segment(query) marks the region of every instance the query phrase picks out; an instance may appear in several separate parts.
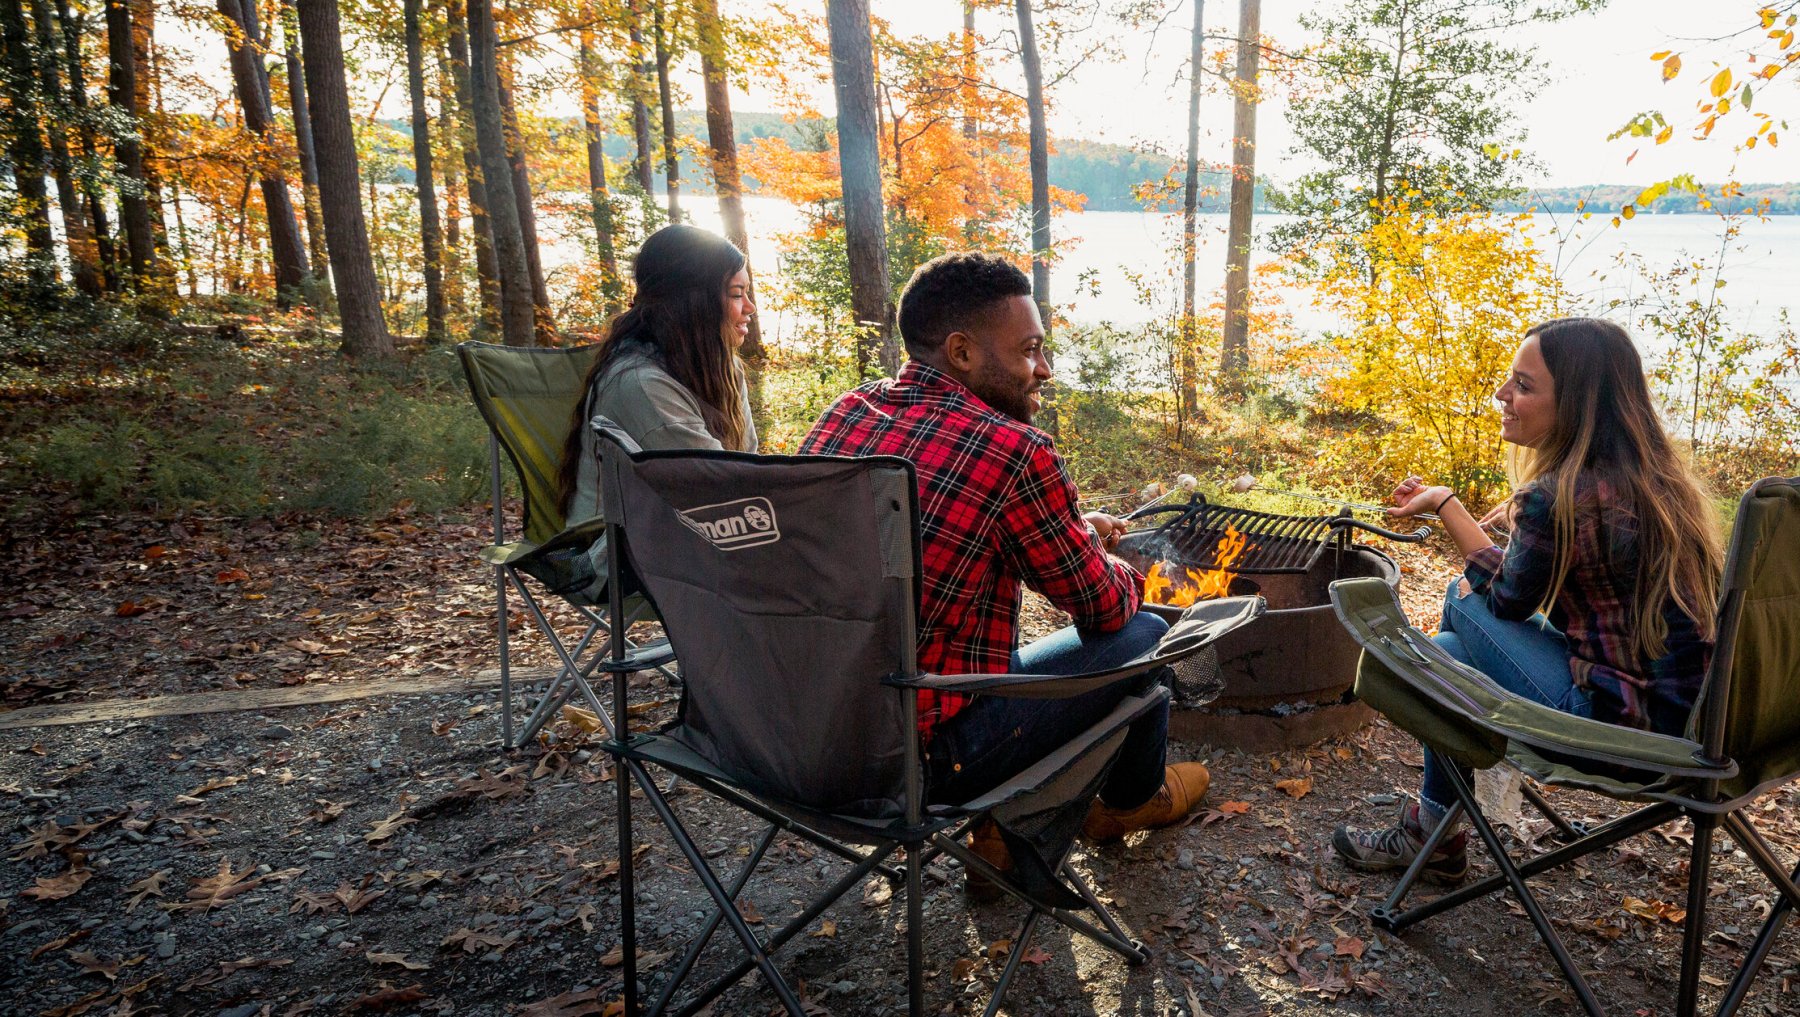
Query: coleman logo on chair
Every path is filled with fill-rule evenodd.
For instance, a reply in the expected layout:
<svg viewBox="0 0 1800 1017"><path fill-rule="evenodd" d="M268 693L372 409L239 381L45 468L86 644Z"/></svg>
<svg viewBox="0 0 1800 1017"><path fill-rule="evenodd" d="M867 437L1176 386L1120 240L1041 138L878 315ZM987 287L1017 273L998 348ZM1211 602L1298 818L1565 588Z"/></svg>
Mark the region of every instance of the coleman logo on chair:
<svg viewBox="0 0 1800 1017"><path fill-rule="evenodd" d="M722 550L735 550L775 542L781 538L772 503L767 498L754 497L688 509L678 513L685 524Z"/></svg>

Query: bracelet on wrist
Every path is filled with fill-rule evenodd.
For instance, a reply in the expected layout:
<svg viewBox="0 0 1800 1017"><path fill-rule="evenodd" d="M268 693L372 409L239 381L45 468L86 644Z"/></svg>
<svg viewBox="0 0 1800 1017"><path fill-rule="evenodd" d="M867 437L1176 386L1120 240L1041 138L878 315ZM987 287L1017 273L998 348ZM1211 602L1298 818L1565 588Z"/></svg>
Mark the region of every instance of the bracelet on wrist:
<svg viewBox="0 0 1800 1017"><path fill-rule="evenodd" d="M1457 498L1456 492L1450 491L1445 497L1441 499L1438 506L1432 510L1432 514L1437 515L1441 515L1443 508L1447 505L1449 501Z"/></svg>

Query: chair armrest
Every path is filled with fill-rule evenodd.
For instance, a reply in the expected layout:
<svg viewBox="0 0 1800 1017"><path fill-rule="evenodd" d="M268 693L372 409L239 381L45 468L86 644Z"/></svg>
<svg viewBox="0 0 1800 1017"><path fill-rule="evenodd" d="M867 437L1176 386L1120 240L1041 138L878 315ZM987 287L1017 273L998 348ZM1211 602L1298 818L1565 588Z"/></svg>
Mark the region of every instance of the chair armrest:
<svg viewBox="0 0 1800 1017"><path fill-rule="evenodd" d="M677 657L668 639L660 638L639 647L619 662L614 663L604 659L596 663L596 670L605 673L631 673L649 670L668 664Z"/></svg>
<svg viewBox="0 0 1800 1017"><path fill-rule="evenodd" d="M1021 698L1071 698L1176 662L1206 647L1219 638L1259 617L1266 609L1266 602L1259 596L1225 598L1198 603L1189 607L1149 653L1114 669L1069 676L1029 674L984 674L891 676L883 682L896 687L971 694L980 693Z"/></svg>
<svg viewBox="0 0 1800 1017"><path fill-rule="evenodd" d="M1329 592L1339 619L1384 673L1371 676L1366 664L1358 680L1358 694L1381 703L1381 682L1389 675L1404 685L1431 715L1431 724L1446 729L1474 727L1479 732L1564 758L1572 765L1588 762L1600 767L1625 767L1684 777L1725 780L1737 772L1736 761L1709 762L1699 742L1575 716L1515 695L1479 671L1455 660L1428 636L1408 624L1395 592L1382 580L1363 578L1334 581ZM1417 727L1423 718L1409 714L1408 720Z"/></svg>

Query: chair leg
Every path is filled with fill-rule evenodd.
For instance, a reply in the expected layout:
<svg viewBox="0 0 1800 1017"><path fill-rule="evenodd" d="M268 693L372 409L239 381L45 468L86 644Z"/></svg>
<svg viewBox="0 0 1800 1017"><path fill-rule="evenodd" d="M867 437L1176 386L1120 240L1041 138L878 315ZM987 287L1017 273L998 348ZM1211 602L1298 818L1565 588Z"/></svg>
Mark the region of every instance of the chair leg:
<svg viewBox="0 0 1800 1017"><path fill-rule="evenodd" d="M1523 780L1520 785L1522 794L1557 830L1557 839L1564 843L1571 843L1590 832L1586 824L1570 822L1559 813L1540 792L1533 787L1529 780Z"/></svg>
<svg viewBox="0 0 1800 1017"><path fill-rule="evenodd" d="M897 846L890 844L875 850L819 896L808 908L769 938L766 948L772 954L809 925L848 891L881 867L881 863ZM754 959L746 958L715 980L695 998L676 1011L675 1017L693 1017L732 985L757 966Z"/></svg>
<svg viewBox="0 0 1800 1017"><path fill-rule="evenodd" d="M510 669L507 603L507 579L505 566L495 566L496 604L502 703L503 748L514 748L512 726L512 702ZM495 500L496 506L500 498L496 495Z"/></svg>
<svg viewBox="0 0 1800 1017"><path fill-rule="evenodd" d="M1651 829L1680 816L1679 806L1667 803L1658 803L1618 818L1595 829L1582 839L1537 856L1516 867L1522 878L1529 878ZM1480 898L1508 885L1505 874L1495 874L1392 916L1393 931L1400 931L1412 925Z"/></svg>
<svg viewBox="0 0 1800 1017"><path fill-rule="evenodd" d="M1149 952L1145 944L1129 935L1119 924L1108 908L1101 902L1069 862L1065 860L1060 870L1065 878L1076 890L1099 917L1110 935L1117 940L1117 944L1103 942L1103 944L1121 954L1127 962L1133 966L1141 965L1149 960ZM1123 944L1126 949L1120 949L1119 944ZM1052 917L1057 918L1056 913L1052 911Z"/></svg>
<svg viewBox="0 0 1800 1017"><path fill-rule="evenodd" d="M1691 817L1692 833L1687 909L1684 922L1684 931L1676 1013L1677 1017L1694 1017L1697 1007L1700 967L1703 958L1707 893L1709 882L1713 837L1718 821L1717 816L1694 813Z"/></svg>
<svg viewBox="0 0 1800 1017"><path fill-rule="evenodd" d="M717 903L724 918L749 954L782 1004L793 1017L807 1017L804 1008L774 964L768 951L755 935L693 842L691 837L669 807L652 779L638 761L621 758L621 768L627 769L644 792L647 800L709 895ZM626 870L626 861L621 860L621 873ZM628 964L633 959L629 953L625 956ZM627 794L622 801L630 800Z"/></svg>
<svg viewBox="0 0 1800 1017"><path fill-rule="evenodd" d="M1411 889L1415 886L1431 856L1462 815L1465 808L1460 800L1453 803L1441 819L1428 834L1418 853L1384 903L1370 911L1370 919L1376 927L1391 933L1399 932L1404 926L1399 923L1399 907Z"/></svg>
<svg viewBox="0 0 1800 1017"><path fill-rule="evenodd" d="M907 949L909 1014L924 1014L924 960L923 925L922 842L915 842L906 846Z"/></svg>
<svg viewBox="0 0 1800 1017"><path fill-rule="evenodd" d="M1776 901L1724 996L1717 1012L1717 1017L1732 1017L1740 1006L1795 906L1798 895L1791 895L1784 890ZM1760 866L1765 859L1758 858L1759 852L1770 862L1774 860L1766 845L1752 827L1747 837L1739 833L1739 825L1748 828L1749 824L1736 813L1729 813L1725 821L1732 834ZM1800 865L1787 875L1788 883L1800 882Z"/></svg>
<svg viewBox="0 0 1800 1017"><path fill-rule="evenodd" d="M1468 811L1469 819L1521 905L1525 910L1586 1010L1593 1017L1604 1017L1604 1012L1591 988L1574 963L1566 948L1543 912L1520 872L1506 853L1496 833L1476 806L1472 789L1462 774L1453 768L1446 768L1458 798Z"/></svg>
<svg viewBox="0 0 1800 1017"><path fill-rule="evenodd" d="M716 910L696 936L651 1007L651 1014L662 1013L670 998L679 987L723 919L723 913ZM734 900L742 891L779 831L778 827L771 825L754 849L728 891Z"/></svg>
<svg viewBox="0 0 1800 1017"><path fill-rule="evenodd" d="M1005 994L1018 970L1021 961L1029 947L1038 922L1043 912L1034 907L1024 920L1020 933L1015 938L1001 975L992 992L989 1003L984 1012L984 1017L995 1017L1004 999Z"/></svg>
<svg viewBox="0 0 1800 1017"><path fill-rule="evenodd" d="M624 1017L637 1017L639 1012L637 993L636 962L634 848L631 819L631 778L627 769L628 761L621 755L615 755L615 788L617 803L617 818L621 928L622 976L624 980Z"/></svg>

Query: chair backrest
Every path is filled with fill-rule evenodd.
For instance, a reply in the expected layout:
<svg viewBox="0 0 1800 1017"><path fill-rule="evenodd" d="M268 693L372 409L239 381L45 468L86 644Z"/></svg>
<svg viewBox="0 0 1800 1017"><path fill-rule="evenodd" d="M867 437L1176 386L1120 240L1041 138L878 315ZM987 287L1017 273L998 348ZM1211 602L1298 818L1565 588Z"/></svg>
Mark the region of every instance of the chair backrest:
<svg viewBox="0 0 1800 1017"><path fill-rule="evenodd" d="M1724 787L1725 796L1735 798L1800 773L1800 478L1766 478L1753 485L1740 501L1721 584L1718 642L1693 736L1721 754L1738 762L1741 773Z"/></svg>
<svg viewBox="0 0 1800 1017"><path fill-rule="evenodd" d="M557 472L575 406L584 394L584 381L600 347L591 345L563 348L524 348L466 341L456 347L473 399L500 447L504 449L520 481L524 504L524 537L535 543L543 543L564 529L565 517L558 504Z"/></svg>
<svg viewBox="0 0 1800 1017"><path fill-rule="evenodd" d="M602 427L603 513L653 603L682 666L684 693L678 720L667 732L749 788L816 811L891 819L903 812L908 731L903 694L881 684L884 677L913 671L918 564L915 479L910 463L894 457L759 456L717 451L639 451L617 428Z"/></svg>

